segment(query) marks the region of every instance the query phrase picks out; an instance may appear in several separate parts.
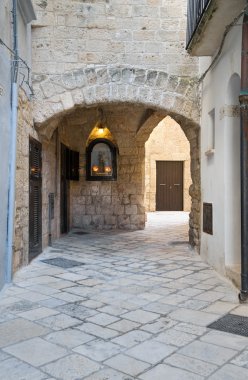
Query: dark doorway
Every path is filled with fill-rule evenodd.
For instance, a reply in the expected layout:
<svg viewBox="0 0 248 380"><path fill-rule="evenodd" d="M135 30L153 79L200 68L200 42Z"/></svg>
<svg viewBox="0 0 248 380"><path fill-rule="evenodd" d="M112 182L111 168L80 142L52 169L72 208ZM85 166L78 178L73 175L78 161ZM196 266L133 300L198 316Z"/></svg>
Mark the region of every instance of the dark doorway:
<svg viewBox="0 0 248 380"><path fill-rule="evenodd" d="M156 161L156 211L183 211L183 161Z"/></svg>
<svg viewBox="0 0 248 380"><path fill-rule="evenodd" d="M34 139L30 137L29 144L29 261L30 261L39 254L41 253L42 249L42 147L41 143Z"/></svg>
<svg viewBox="0 0 248 380"><path fill-rule="evenodd" d="M69 173L70 167L69 163L70 157L70 150L63 144L61 144L61 179L60 206L60 211L61 215L60 219L61 223L60 222L61 232L62 234L67 233L69 230L69 189L70 191L69 180L66 178L69 178Z"/></svg>

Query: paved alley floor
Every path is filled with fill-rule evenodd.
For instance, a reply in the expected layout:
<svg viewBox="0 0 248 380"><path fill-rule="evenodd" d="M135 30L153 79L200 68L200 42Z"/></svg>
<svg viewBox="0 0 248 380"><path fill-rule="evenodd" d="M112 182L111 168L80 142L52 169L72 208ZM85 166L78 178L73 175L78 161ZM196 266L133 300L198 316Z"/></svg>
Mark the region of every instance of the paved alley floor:
<svg viewBox="0 0 248 380"><path fill-rule="evenodd" d="M0 294L0 380L78 380L82 379L93 380L183 380L218 379L248 380L248 338L211 329L205 327L227 313L248 316L248 305L238 305L237 291L228 282L221 278L187 246L188 213L150 213L148 217L147 227L144 231L128 232L121 231L91 232L87 234L72 233L56 242L28 266L15 274L14 283Z"/></svg>

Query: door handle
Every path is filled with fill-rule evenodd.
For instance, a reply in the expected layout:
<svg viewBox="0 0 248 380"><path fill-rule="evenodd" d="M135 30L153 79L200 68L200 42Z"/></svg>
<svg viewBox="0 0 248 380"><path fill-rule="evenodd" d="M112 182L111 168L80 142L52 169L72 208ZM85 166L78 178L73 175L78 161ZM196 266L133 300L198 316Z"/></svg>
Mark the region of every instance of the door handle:
<svg viewBox="0 0 248 380"><path fill-rule="evenodd" d="M160 186L166 186L166 184L160 184Z"/></svg>
<svg viewBox="0 0 248 380"><path fill-rule="evenodd" d="M180 186L180 184L174 184L174 186Z"/></svg>

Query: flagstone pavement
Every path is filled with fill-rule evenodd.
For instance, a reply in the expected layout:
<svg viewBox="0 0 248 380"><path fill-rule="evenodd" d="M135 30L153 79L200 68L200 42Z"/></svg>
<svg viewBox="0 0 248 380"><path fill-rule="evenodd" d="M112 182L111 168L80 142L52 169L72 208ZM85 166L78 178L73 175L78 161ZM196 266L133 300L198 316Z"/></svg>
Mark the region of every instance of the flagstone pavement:
<svg viewBox="0 0 248 380"><path fill-rule="evenodd" d="M239 305L236 289L201 260L198 254L187 245L188 213L162 213L148 213L148 222L145 231L99 231L81 235L73 233L61 238L28 265L17 273L12 284L0 293L0 380L78 380L82 379L93 380L198 380L202 379L221 380L248 380L248 338L211 329L206 326L229 312L248 317L248 305ZM68 259L61 262L64 268L41 261L52 258Z"/></svg>

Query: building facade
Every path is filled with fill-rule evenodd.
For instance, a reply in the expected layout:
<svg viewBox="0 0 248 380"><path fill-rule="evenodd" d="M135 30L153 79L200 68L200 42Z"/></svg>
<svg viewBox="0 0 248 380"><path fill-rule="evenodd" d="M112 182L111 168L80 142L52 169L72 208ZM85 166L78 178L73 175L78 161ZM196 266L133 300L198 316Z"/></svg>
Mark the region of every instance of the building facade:
<svg viewBox="0 0 248 380"><path fill-rule="evenodd" d="M118 0L112 2L50 1L19 1L12 1L16 6L16 34L12 26L12 3L5 1L1 3L1 42L0 101L2 126L0 140L3 157L1 164L1 196L0 287L13 272L25 265L55 239L73 229L142 229L145 225L146 200L154 210L154 189L145 197L147 181L145 169L145 145L156 126L168 116L186 138L189 153L184 157L167 152L166 160L187 162L187 186L190 198L184 194L185 209L189 210L189 242L200 251L202 257L222 274L228 275L238 284L243 267L242 229L240 200L243 196L240 154L240 113L239 96L242 88L241 55L245 1L239 1L207 0L191 1L181 0L152 2L148 0L140 4ZM18 104L16 141L16 165L13 172L13 139L11 135L13 123L13 83L16 83ZM18 77L10 76L13 63L18 63ZM13 235L10 233L11 215L15 218ZM11 178L15 175L15 186L4 179ZM188 4L187 52L185 46ZM162 159L152 157L154 175L154 162ZM10 203L11 195L15 197L15 202ZM32 39L32 60L30 47ZM149 179L155 183L152 174ZM174 137L169 137L171 145Z"/></svg>
<svg viewBox="0 0 248 380"><path fill-rule="evenodd" d="M242 255L247 254L242 252L241 215L247 207L247 203L241 201L243 190L241 185L247 174L243 174L241 179L241 166L245 163L244 158L240 159L242 142L240 126L241 122L240 113L241 71L243 23L246 5L246 1L239 0L234 2L230 1L215 0L209 1L188 2L188 43L187 48L191 55L200 57L200 70L202 97L201 112L201 176L202 212L201 255L221 273L230 277L240 287L242 267Z"/></svg>
<svg viewBox="0 0 248 380"><path fill-rule="evenodd" d="M82 229L93 228L106 229L115 228L138 229L145 227L145 144L154 128L168 115L179 124L188 140L190 148L192 184L190 188L191 206L189 233L191 243L199 248L200 201L199 125L198 88L197 80L198 60L189 56L184 50L186 29L186 1L180 0L153 3L146 1L143 5L127 4L121 0L109 3L103 1L90 3L53 0L54 1L33 1L37 20L32 22L32 83L34 94L31 104L23 94L19 98L16 181L16 214L13 271L26 264L56 238L74 228ZM96 158L94 154L99 156L112 154L111 163L102 167L103 163L92 164Z"/></svg>

